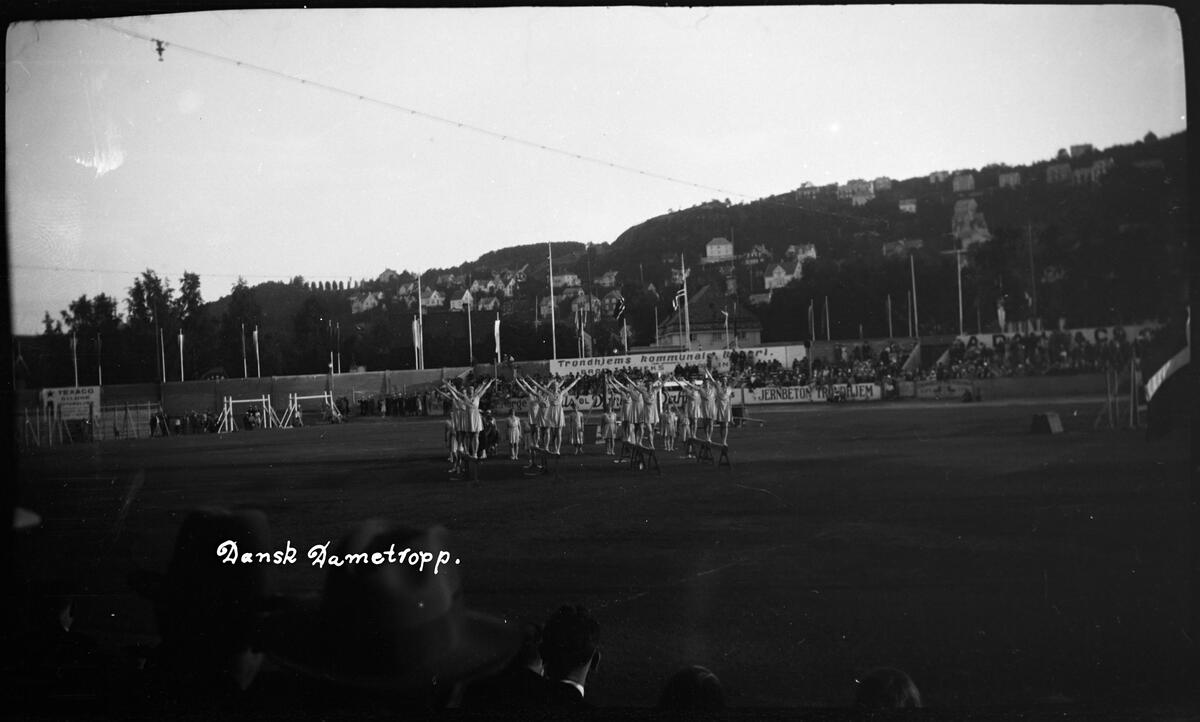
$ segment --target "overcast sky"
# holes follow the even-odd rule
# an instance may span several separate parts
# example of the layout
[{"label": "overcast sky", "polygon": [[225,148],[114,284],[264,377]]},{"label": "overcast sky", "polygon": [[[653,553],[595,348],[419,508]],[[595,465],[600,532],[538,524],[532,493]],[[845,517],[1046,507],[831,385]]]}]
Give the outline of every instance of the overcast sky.
[{"label": "overcast sky", "polygon": [[[545,241],[611,242],[624,230],[650,217],[716,198],[742,201],[816,184],[1044,160],[1069,144],[1113,145],[1186,129],[1184,67],[1180,24],[1171,9],[1142,6],[915,6],[678,9],[608,8],[239,11],[19,24],[8,28],[6,51],[6,173],[14,332],[38,333],[45,310],[56,316],[75,297],[105,292],[122,300],[140,270],[151,267],[176,287],[183,271],[199,272],[207,301],[226,295],[239,275],[252,284],[273,279],[345,280],[376,277],[385,267],[415,270],[456,265],[499,247]],[[166,41],[161,59],[149,38]]]}]

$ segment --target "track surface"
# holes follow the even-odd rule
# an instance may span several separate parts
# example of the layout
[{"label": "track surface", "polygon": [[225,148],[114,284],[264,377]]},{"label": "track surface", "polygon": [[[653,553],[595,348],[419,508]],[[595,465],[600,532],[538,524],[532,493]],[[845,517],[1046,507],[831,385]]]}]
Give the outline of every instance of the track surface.
[{"label": "track surface", "polygon": [[[43,526],[18,540],[18,571],[27,580],[67,577],[85,586],[76,627],[114,646],[154,640],[151,607],[126,587],[126,574],[134,568],[164,570],[179,522],[188,509],[202,505],[257,507],[268,513],[277,546],[287,540],[300,549],[342,537],[356,522],[376,515],[418,525],[445,523],[463,572],[468,606],[506,618],[541,621],[562,602],[592,607],[602,626],[603,663],[588,693],[598,705],[653,705],[664,678],[682,665],[704,664],[718,673],[734,706],[838,706],[850,702],[855,671],[887,664],[910,672],[930,705],[1026,705],[1069,700],[1088,705],[1174,699],[1186,685],[1187,445],[1179,439],[1149,442],[1138,432],[1093,431],[1097,402],[1077,399],[1027,404],[824,405],[759,413],[766,423],[732,431],[732,471],[661,453],[662,477],[617,466],[591,443],[584,457],[563,457],[560,476],[527,477],[507,458],[485,462],[478,484],[448,477],[440,419],[353,419],[344,425],[92,444],[38,451],[21,459],[20,503],[42,514]],[[280,589],[295,593],[319,591],[323,576],[303,561],[275,574]],[[1033,410],[1058,410],[1068,431],[1052,438],[1028,433]]]}]

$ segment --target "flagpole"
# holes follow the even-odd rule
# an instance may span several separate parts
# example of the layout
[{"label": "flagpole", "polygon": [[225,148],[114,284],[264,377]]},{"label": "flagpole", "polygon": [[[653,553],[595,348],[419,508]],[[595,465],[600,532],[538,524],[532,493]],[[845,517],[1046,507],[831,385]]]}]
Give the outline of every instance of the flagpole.
[{"label": "flagpole", "polygon": [[415,315],[412,320],[411,329],[414,345],[414,369],[420,369],[420,343],[418,330],[419,324],[417,317]]},{"label": "flagpole", "polygon": [[624,351],[627,356],[628,353],[628,335],[627,320],[623,319],[623,331]]},{"label": "flagpole", "polygon": [[[165,355],[165,345],[163,329],[160,326],[159,333],[160,351],[161,359],[160,357],[162,368],[162,381],[165,385],[167,379],[166,378]],[[243,339],[243,346],[244,344],[244,337]]]},{"label": "flagpole", "polygon": [[102,340],[101,335],[98,331],[97,336],[97,352],[98,374],[98,381],[99,385],[103,386],[102,365]]},{"label": "flagpole", "polygon": [[685,341],[685,349],[690,352],[690,315],[688,307],[687,278],[686,267],[684,261],[684,256],[681,252],[681,277],[684,295],[684,307]]},{"label": "flagpole", "polygon": [[825,298],[825,319],[827,335],[827,342],[831,340],[830,317],[829,310],[829,306],[828,295]]},{"label": "flagpole", "polygon": [[[340,332],[340,321],[335,322],[337,349],[337,373],[339,374],[342,372],[341,367]],[[257,336],[255,336],[256,345],[257,343]]]},{"label": "flagpole", "polygon": [[555,303],[553,277],[552,244],[548,241],[548,267],[550,298],[550,314],[551,326],[552,356],[553,360],[557,360],[555,321]]},{"label": "flagpole", "polygon": [[71,342],[71,346],[74,370],[74,386],[78,388],[78,369],[77,352],[76,348],[77,344],[75,333],[72,331]]},{"label": "flagpole", "polygon": [[241,343],[243,359],[243,378],[247,378],[248,374],[246,354],[246,348],[244,335],[245,333],[243,322],[241,325]]},{"label": "flagpole", "polygon": [[815,299],[810,298],[810,304],[808,310],[808,319],[810,330],[810,346],[808,352],[808,383],[811,385],[813,381],[812,375],[813,353],[815,350],[815,341],[816,337],[815,328]]},{"label": "flagpole", "polygon": [[256,357],[256,378],[261,378],[261,364],[259,343],[258,330],[257,324],[253,332],[254,345]]},{"label": "flagpole", "polygon": [[494,372],[494,376],[498,376],[498,366],[500,362],[501,356],[500,325],[500,315],[497,309],[494,325],[495,347],[496,366],[497,368]]},{"label": "flagpole", "polygon": [[417,369],[424,369],[423,354],[424,350],[423,345],[423,302],[421,284],[421,274],[418,274],[417,281],[418,292],[417,296],[418,304],[418,316],[416,330],[419,341],[416,345],[417,359]]},{"label": "flagpole", "polygon": [[659,326],[657,306],[654,307],[655,327],[655,340],[654,345],[657,346],[659,345]]},{"label": "flagpole", "polygon": [[[473,366],[474,364],[473,347],[473,340],[471,312],[471,304],[470,300],[464,300],[467,308],[468,332],[469,364]],[[469,299],[469,291],[464,293],[467,299]]]},{"label": "flagpole", "polygon": [[184,369],[184,356],[183,352],[184,336],[181,329],[178,334],[178,335],[180,370],[180,380],[181,382],[185,380]]},{"label": "flagpole", "polygon": [[891,307],[891,299],[890,292],[887,296],[887,308],[888,330],[889,338],[893,338],[892,312]]},{"label": "flagpole", "polygon": [[913,300],[912,306],[913,310],[913,318],[916,335],[916,339],[920,337],[919,321],[917,295],[917,288],[915,282],[915,258],[910,254],[910,269],[912,286]]}]

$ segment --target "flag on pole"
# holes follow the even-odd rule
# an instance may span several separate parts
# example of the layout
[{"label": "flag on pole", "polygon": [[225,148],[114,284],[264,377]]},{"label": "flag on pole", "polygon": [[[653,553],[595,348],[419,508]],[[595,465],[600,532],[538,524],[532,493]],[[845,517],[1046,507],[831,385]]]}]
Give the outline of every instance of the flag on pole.
[{"label": "flag on pole", "polygon": [[414,348],[420,349],[421,345],[420,323],[418,319],[414,317],[412,324],[412,329]]},{"label": "flag on pole", "polygon": [[678,311],[679,309],[680,300],[686,298],[686,291],[682,289],[676,293],[673,299],[673,309]]},{"label": "flag on pole", "polygon": [[626,310],[624,299],[619,297],[613,305],[613,318],[619,320],[623,318]]},{"label": "flag on pole", "polygon": [[501,355],[500,334],[500,319],[498,314],[494,321],[495,352],[496,359],[500,359]]}]

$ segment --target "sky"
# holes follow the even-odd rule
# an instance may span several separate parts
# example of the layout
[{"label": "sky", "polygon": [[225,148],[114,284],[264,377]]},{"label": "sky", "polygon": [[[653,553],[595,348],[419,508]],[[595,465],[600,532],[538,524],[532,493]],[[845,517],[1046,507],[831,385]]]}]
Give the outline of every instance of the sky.
[{"label": "sky", "polygon": [[1186,130],[1184,62],[1180,23],[1173,10],[1150,5],[838,6],[675,8],[543,8],[231,11],[19,23],[8,28],[6,41],[6,195],[13,333],[41,333],[45,311],[55,317],[80,295],[124,297],[138,273],[151,268],[177,289],[183,272],[199,273],[206,301],[225,296],[236,281],[374,279],[386,268],[415,271],[459,265],[496,248],[549,241],[608,242],[645,219],[714,199],[743,202],[813,184],[886,176],[899,179],[996,163],[1023,164],[1051,158],[1059,148],[1086,142],[1100,148]]}]

